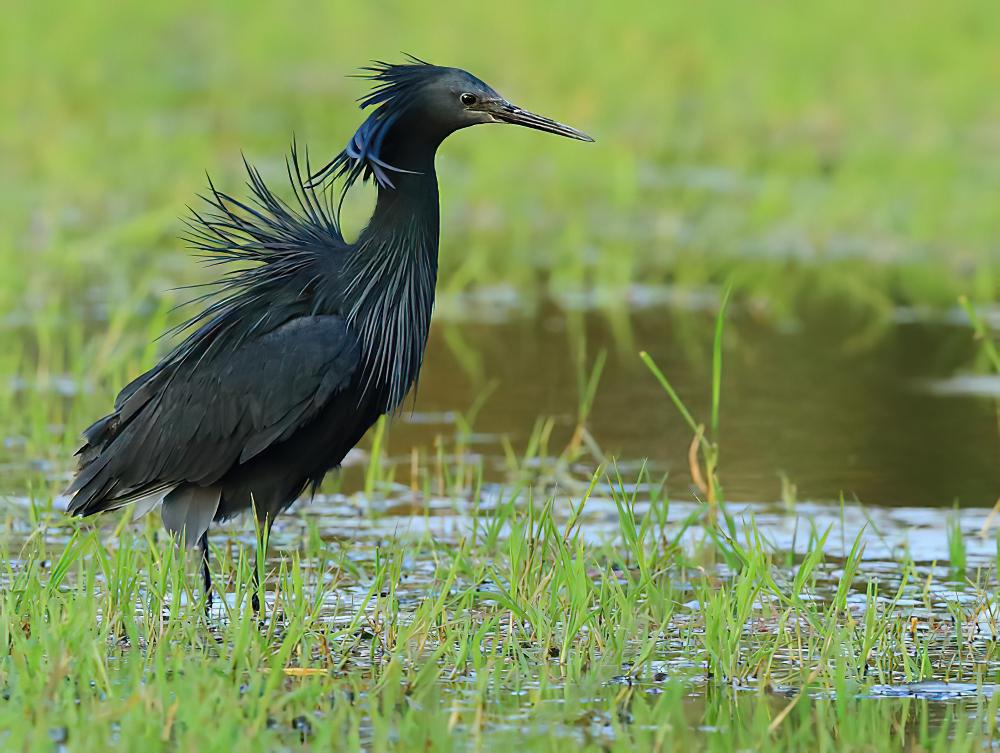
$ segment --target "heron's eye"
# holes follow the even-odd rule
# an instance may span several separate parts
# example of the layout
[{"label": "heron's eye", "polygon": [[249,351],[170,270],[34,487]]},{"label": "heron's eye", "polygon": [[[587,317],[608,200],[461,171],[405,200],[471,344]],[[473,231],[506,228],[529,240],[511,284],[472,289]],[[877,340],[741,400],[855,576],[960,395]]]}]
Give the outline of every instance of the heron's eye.
[{"label": "heron's eye", "polygon": [[471,106],[477,103],[477,97],[473,94],[469,93],[462,93],[460,96],[460,100],[462,104],[466,106]]}]

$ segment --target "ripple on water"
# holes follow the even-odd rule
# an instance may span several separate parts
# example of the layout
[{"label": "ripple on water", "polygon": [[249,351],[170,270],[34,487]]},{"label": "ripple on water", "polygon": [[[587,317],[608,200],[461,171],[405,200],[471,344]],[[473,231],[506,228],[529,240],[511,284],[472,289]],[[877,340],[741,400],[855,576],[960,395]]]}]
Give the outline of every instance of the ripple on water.
[{"label": "ripple on water", "polygon": [[978,685],[970,683],[934,681],[922,681],[895,685],[875,685],[862,697],[873,698],[911,698],[934,701],[949,701],[969,698],[990,697],[996,692],[997,686],[990,684]]}]

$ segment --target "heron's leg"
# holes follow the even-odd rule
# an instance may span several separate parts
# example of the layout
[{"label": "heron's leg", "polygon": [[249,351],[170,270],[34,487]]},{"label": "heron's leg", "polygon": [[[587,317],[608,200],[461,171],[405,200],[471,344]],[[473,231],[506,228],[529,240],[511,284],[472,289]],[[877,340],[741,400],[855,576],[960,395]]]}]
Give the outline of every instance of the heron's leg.
[{"label": "heron's leg", "polygon": [[258,546],[256,550],[255,563],[253,574],[251,605],[254,613],[258,614],[261,608],[260,591],[260,576],[261,572],[265,566],[266,554],[271,524],[270,516],[266,516],[260,523]]},{"label": "heron's leg", "polygon": [[204,590],[206,601],[206,612],[210,611],[213,601],[212,584],[209,563],[209,553],[207,531],[202,534],[198,542],[198,546],[201,552],[202,558],[202,573]]},{"label": "heron's leg", "polygon": [[258,614],[260,610],[259,583],[260,585],[259,568],[259,562],[261,555],[259,547],[256,554],[256,560],[252,578],[252,591],[251,604],[254,614]]}]

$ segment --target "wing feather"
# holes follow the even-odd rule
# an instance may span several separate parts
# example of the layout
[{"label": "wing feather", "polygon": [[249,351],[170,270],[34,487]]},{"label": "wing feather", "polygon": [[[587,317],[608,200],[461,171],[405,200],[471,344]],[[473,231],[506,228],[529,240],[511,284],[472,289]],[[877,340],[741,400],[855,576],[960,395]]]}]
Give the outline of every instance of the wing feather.
[{"label": "wing feather", "polygon": [[293,319],[268,333],[248,340],[232,351],[219,351],[210,356],[163,363],[135,380],[120,393],[115,412],[94,424],[84,435],[86,444],[80,451],[81,465],[77,476],[66,492],[74,494],[69,512],[84,515],[111,508],[161,489],[185,483],[208,487],[238,464],[246,462],[288,437],[317,416],[330,399],[348,385],[358,366],[360,349],[354,336],[339,316],[306,316]]}]

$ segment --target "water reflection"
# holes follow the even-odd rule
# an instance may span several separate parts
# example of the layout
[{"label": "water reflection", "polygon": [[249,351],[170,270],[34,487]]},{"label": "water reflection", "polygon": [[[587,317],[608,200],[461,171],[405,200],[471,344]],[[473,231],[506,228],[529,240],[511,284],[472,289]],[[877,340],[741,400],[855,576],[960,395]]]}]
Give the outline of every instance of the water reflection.
[{"label": "water reflection", "polygon": [[[880,330],[847,309],[817,311],[793,325],[782,326],[745,308],[734,310],[727,328],[721,423],[722,475],[727,497],[737,501],[770,501],[780,497],[782,472],[795,484],[802,499],[837,499],[840,494],[876,505],[992,505],[1000,492],[1000,436],[996,398],[979,390],[957,390],[955,376],[968,372],[978,349],[968,329],[951,322],[906,317]],[[575,422],[581,379],[601,349],[609,356],[589,423],[593,434],[607,454],[627,459],[648,458],[654,470],[671,473],[671,494],[687,497],[690,480],[685,462],[691,435],[636,355],[641,348],[650,352],[697,417],[708,417],[713,309],[702,306],[645,307],[626,314],[544,307],[529,316],[442,323],[433,329],[417,400],[392,430],[392,448],[401,451],[415,444],[427,445],[482,394],[489,393],[473,424],[482,441],[479,452],[500,455],[500,435],[522,446],[540,413],[557,417],[556,440],[567,440]],[[949,390],[928,388],[943,383]]]}]

